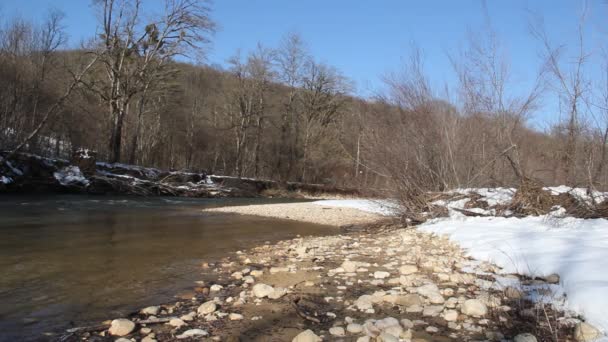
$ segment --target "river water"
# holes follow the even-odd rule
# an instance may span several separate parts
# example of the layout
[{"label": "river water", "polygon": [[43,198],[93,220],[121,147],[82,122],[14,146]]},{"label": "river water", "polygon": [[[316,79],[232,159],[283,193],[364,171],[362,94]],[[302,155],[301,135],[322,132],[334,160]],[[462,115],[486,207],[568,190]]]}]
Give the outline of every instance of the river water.
[{"label": "river water", "polygon": [[75,195],[55,196],[0,196],[0,341],[42,340],[53,339],[44,333],[59,332],[70,327],[122,316],[139,308],[168,301],[179,291],[193,288],[195,281],[200,279],[200,265],[203,260],[214,260],[230,253],[269,241],[275,241],[302,235],[319,235],[332,233],[330,227],[312,224],[247,216],[202,212],[202,208],[224,205],[281,202],[286,200],[252,199],[199,199],[112,197],[98,197]]}]

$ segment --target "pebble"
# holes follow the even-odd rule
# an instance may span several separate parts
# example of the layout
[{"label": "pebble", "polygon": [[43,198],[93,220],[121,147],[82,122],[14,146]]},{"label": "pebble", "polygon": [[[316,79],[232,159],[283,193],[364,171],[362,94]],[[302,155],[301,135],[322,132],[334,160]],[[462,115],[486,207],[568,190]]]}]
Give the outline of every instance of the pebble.
[{"label": "pebble", "polygon": [[229,318],[229,319],[233,321],[238,320],[242,320],[244,318],[242,314],[234,313],[230,313]]},{"label": "pebble", "polygon": [[329,329],[329,333],[334,336],[345,336],[345,331],[343,327],[333,327]]},{"label": "pebble", "polygon": [[182,320],[178,318],[173,318],[167,323],[170,325],[174,327],[179,328],[187,324]]},{"label": "pebble", "polygon": [[158,315],[160,309],[159,306],[150,306],[140,310],[141,315],[142,314],[147,315]]},{"label": "pebble", "polygon": [[176,336],[179,339],[183,339],[192,337],[203,336],[207,336],[208,334],[209,333],[205,330],[201,329],[191,329],[186,331],[181,334]]},{"label": "pebble", "polygon": [[116,319],[111,322],[111,325],[109,331],[110,335],[117,336],[125,336],[131,333],[135,328],[135,323],[127,319]]},{"label": "pebble", "polygon": [[211,313],[215,312],[217,308],[217,306],[214,301],[209,301],[200,305],[197,310],[198,314],[203,316]]},{"label": "pebble", "polygon": [[261,283],[257,283],[259,284],[254,285],[252,291],[254,296],[258,298],[262,298],[267,297],[273,293],[275,289],[271,286],[266,284]]},{"label": "pebble", "polygon": [[363,330],[363,326],[359,324],[355,323],[350,323],[349,325],[348,323],[346,330],[350,333],[357,334],[362,332]]},{"label": "pebble", "polygon": [[479,317],[483,316],[487,314],[487,307],[484,303],[477,299],[468,299],[462,304],[461,311],[463,314],[475,317]]},{"label": "pebble", "polygon": [[300,333],[295,337],[292,340],[292,342],[320,342],[323,340],[318,336],[311,330],[307,330]]}]

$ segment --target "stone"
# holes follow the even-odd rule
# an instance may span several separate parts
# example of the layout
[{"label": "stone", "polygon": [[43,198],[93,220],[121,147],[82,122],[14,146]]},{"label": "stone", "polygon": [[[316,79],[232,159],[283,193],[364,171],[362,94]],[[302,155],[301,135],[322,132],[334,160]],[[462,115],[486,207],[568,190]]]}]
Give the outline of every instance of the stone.
[{"label": "stone", "polygon": [[190,312],[190,313],[183,315],[180,317],[179,318],[184,321],[190,321],[194,320],[195,316],[196,316],[196,312]]},{"label": "stone", "polygon": [[144,335],[146,335],[152,332],[152,329],[148,327],[144,327],[140,329],[140,333]]},{"label": "stone", "polygon": [[178,318],[173,318],[167,323],[170,325],[174,327],[179,328],[187,324],[182,320]]},{"label": "stone", "polygon": [[216,284],[215,284],[211,286],[210,289],[211,292],[217,292],[223,289],[223,286]]},{"label": "stone", "polygon": [[377,337],[376,341],[379,342],[399,342],[399,338],[392,335],[388,333],[384,332]]},{"label": "stone", "polygon": [[414,323],[411,320],[407,319],[401,319],[400,324],[401,322],[402,327],[406,329],[412,329],[414,327]]},{"label": "stone", "polygon": [[142,314],[147,315],[158,315],[160,308],[159,306],[150,306],[140,310],[141,315]]},{"label": "stone", "polygon": [[439,293],[439,288],[434,284],[427,284],[416,288],[416,292],[421,295],[425,297],[428,297]]},{"label": "stone", "polygon": [[392,317],[386,317],[386,318],[379,320],[376,321],[374,325],[380,330],[384,330],[389,327],[396,326],[400,326],[399,321],[396,319]]},{"label": "stone", "polygon": [[118,338],[118,339],[113,342],[133,342],[129,339],[125,338]]},{"label": "stone", "polygon": [[399,268],[399,270],[400,274],[405,275],[413,274],[414,273],[418,272],[418,267],[415,265],[404,265]]},{"label": "stone", "polygon": [[307,330],[300,333],[292,339],[292,342],[320,342],[323,340],[318,336],[311,330]]},{"label": "stone", "polygon": [[217,310],[217,306],[214,301],[209,301],[200,305],[197,310],[198,314],[203,315],[203,316],[214,312]]},{"label": "stone", "polygon": [[443,317],[445,321],[451,322],[456,321],[458,317],[458,312],[455,310],[446,310],[442,313],[441,317]]},{"label": "stone", "polygon": [[383,331],[383,333],[389,334],[397,338],[399,338],[403,332],[405,330],[399,325],[395,325],[385,328]]},{"label": "stone", "polygon": [[345,331],[343,327],[333,327],[329,329],[329,333],[334,336],[345,336]]},{"label": "stone", "polygon": [[254,270],[250,272],[250,275],[254,277],[259,277],[263,275],[263,271],[261,270]]},{"label": "stone", "polygon": [[390,273],[385,271],[377,271],[375,272],[374,273],[374,278],[377,279],[384,279],[389,277],[390,275]]},{"label": "stone", "polygon": [[554,284],[558,284],[560,281],[560,276],[557,274],[552,274],[550,275],[549,275],[544,278],[547,283]]},{"label": "stone", "polygon": [[415,305],[423,305],[423,301],[421,297],[419,295],[413,294],[408,294],[406,295],[400,296],[399,295],[395,301],[395,304],[405,306],[407,307]]},{"label": "stone", "polygon": [[273,293],[275,289],[271,286],[266,284],[260,283],[255,285],[254,284],[252,291],[254,296],[258,298],[262,298],[267,297]]},{"label": "stone", "polygon": [[529,333],[523,333],[515,336],[513,340],[515,342],[537,342],[537,340],[535,336]]},{"label": "stone", "polygon": [[359,337],[356,341],[357,342],[370,342],[371,340],[370,336],[361,336],[363,337]]},{"label": "stone", "polygon": [[581,322],[576,325],[574,335],[576,341],[581,342],[587,342],[592,341],[598,339],[602,335],[600,331],[591,325],[585,322]]},{"label": "stone", "polygon": [[356,300],[354,304],[358,309],[363,311],[364,310],[372,309],[373,307],[373,297],[369,295],[362,295]]},{"label": "stone", "polygon": [[362,332],[363,330],[363,326],[359,324],[354,323],[350,323],[349,325],[348,323],[346,330],[350,333],[357,334]]},{"label": "stone", "polygon": [[116,320],[112,320],[109,330],[110,335],[117,336],[125,336],[131,333],[135,328],[135,323],[127,319],[114,319]]},{"label": "stone", "polygon": [[282,297],[289,292],[288,291],[286,288],[278,287],[276,288],[274,288],[272,292],[268,296],[268,298],[273,299],[278,299]]},{"label": "stone", "polygon": [[[142,338],[140,342],[157,342],[153,334],[148,335],[150,336],[144,336],[146,337]],[[129,340],[127,341],[131,342],[133,341]]]},{"label": "stone", "polygon": [[523,294],[520,290],[513,287],[507,287],[504,292],[506,297],[512,299],[521,299],[523,296]]},{"label": "stone", "polygon": [[463,303],[461,307],[461,311],[463,314],[475,317],[481,317],[487,314],[487,307],[484,303],[479,300],[475,299],[468,299]]},{"label": "stone", "polygon": [[346,260],[342,263],[341,267],[345,272],[349,273],[356,272],[356,271],[358,267],[358,263],[354,261]]},{"label": "stone", "polygon": [[230,313],[229,315],[229,319],[233,321],[237,320],[241,320],[245,318],[244,317],[242,314],[234,313]]},{"label": "stone", "polygon": [[207,336],[208,334],[208,332],[202,329],[190,329],[175,337],[179,338],[177,339],[182,339],[200,336]]},{"label": "stone", "polygon": [[430,316],[431,317],[437,316],[441,313],[444,308],[442,305],[430,305],[424,307],[422,314],[426,317]]}]

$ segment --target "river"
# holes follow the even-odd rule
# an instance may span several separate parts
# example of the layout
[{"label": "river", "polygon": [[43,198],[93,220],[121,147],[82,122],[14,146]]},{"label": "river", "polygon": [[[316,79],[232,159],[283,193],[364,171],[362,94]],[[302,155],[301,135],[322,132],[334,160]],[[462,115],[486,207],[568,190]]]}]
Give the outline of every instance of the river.
[{"label": "river", "polygon": [[215,260],[241,249],[245,249],[267,241],[275,241],[302,235],[330,234],[332,227],[257,217],[203,212],[202,208],[224,205],[285,202],[287,200],[257,199],[211,199],[112,197],[72,195],[40,196],[0,196],[0,341],[33,340],[53,339],[44,333],[59,333],[66,328],[123,316],[139,308],[172,300],[175,294],[193,288],[195,280],[200,280],[201,261]]}]

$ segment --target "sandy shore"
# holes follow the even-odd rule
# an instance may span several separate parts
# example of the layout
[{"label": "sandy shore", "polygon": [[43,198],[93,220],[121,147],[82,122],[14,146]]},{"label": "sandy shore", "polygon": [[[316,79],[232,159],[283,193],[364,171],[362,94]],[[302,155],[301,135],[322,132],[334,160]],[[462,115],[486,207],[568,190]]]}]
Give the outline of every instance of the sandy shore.
[{"label": "sandy shore", "polygon": [[368,224],[377,222],[387,217],[350,208],[333,207],[314,204],[313,203],[295,203],[273,204],[238,206],[233,206],[205,209],[208,212],[217,212],[259,216],[293,220],[335,226],[340,226],[358,224]]}]

